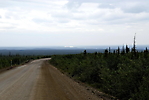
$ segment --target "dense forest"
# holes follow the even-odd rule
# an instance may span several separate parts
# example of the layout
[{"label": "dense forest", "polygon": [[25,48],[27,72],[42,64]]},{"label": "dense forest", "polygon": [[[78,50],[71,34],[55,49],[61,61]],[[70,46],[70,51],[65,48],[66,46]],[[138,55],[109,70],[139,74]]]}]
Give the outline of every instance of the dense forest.
[{"label": "dense forest", "polygon": [[37,59],[49,57],[50,56],[42,56],[28,55],[20,55],[18,54],[14,55],[8,54],[10,55],[0,55],[0,69],[8,67],[14,67],[18,65],[26,63],[32,60]]},{"label": "dense forest", "polygon": [[124,45],[121,50],[118,46],[118,49],[111,52],[110,49],[106,49],[104,53],[97,53],[99,52],[91,53],[87,53],[86,49],[83,53],[79,54],[59,55],[53,55],[51,60],[50,61],[51,65],[52,64],[62,71],[66,73],[71,77],[96,88],[103,92],[113,96],[121,100],[148,100],[149,96],[149,52],[146,47],[145,51],[139,52],[135,49],[135,45],[134,44],[134,48],[130,49],[126,44],[125,48]]}]

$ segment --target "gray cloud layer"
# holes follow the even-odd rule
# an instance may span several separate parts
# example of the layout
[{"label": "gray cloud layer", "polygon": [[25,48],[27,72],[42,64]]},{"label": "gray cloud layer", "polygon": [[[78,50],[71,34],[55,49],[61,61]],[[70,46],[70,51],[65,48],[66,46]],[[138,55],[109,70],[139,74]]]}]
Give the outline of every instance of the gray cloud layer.
[{"label": "gray cloud layer", "polygon": [[148,12],[149,10],[149,5],[148,7],[149,1],[145,0],[123,0],[125,1],[117,0],[69,0],[68,4],[67,2],[67,7],[69,8],[73,8],[73,7],[77,8],[77,7],[81,6],[82,3],[97,3],[101,4],[99,6],[99,8],[105,8],[110,9],[119,8],[123,10],[124,12],[129,13],[133,13]]},{"label": "gray cloud layer", "polygon": [[[127,37],[131,33],[139,32],[143,34],[147,37],[149,22],[149,1],[145,0],[89,0],[6,0],[4,1],[0,1],[0,32],[7,32],[9,30],[10,33],[22,32],[22,34],[26,34],[26,33],[30,32],[30,34],[34,33],[34,34],[38,33],[39,34],[49,34],[55,37],[55,33],[62,35],[61,34],[61,33],[65,34],[64,39],[65,43],[68,43],[65,40],[71,37],[75,37],[77,34],[76,41],[73,42],[77,42],[77,38],[83,36],[87,34],[86,40],[89,40],[91,36],[93,41],[97,41],[104,40],[107,36],[111,38],[120,38],[119,40],[123,39],[123,37]],[[72,34],[74,36],[67,37],[68,34]],[[90,42],[86,42],[86,44],[90,44]],[[92,35],[96,35],[97,36],[92,36]],[[79,34],[84,34],[82,35]],[[141,39],[141,34],[140,37]],[[114,37],[111,36],[116,36]]]}]

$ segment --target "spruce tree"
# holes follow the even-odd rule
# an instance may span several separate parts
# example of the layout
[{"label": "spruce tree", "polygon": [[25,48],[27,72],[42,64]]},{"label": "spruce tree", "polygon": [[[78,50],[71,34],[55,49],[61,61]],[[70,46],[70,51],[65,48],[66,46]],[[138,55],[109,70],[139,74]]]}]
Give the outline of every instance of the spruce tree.
[{"label": "spruce tree", "polygon": [[126,53],[129,53],[130,51],[130,50],[126,44]]}]

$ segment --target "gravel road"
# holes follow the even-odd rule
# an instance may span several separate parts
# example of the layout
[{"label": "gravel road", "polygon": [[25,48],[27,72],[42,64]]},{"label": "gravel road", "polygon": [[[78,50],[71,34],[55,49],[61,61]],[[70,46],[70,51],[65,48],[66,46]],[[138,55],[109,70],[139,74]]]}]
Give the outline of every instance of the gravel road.
[{"label": "gravel road", "polygon": [[39,59],[41,60],[36,60],[29,63],[25,65],[23,65],[7,71],[5,72],[0,73],[0,100],[104,100],[101,98],[99,98],[89,92],[82,86],[75,82],[71,79],[64,75],[54,67],[49,64],[46,60],[50,60],[48,59]]}]

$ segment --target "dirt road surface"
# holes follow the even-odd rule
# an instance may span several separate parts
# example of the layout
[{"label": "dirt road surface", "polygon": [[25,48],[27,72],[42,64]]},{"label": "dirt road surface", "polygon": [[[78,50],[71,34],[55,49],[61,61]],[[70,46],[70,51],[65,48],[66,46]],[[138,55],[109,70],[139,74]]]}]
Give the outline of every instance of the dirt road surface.
[{"label": "dirt road surface", "polygon": [[66,76],[64,75],[54,67],[49,64],[46,60],[50,60],[48,59],[43,59],[39,60],[36,60],[29,63],[7,71],[2,73],[0,73],[0,100],[103,100],[103,99],[96,96],[87,91],[84,87],[75,82]]}]

